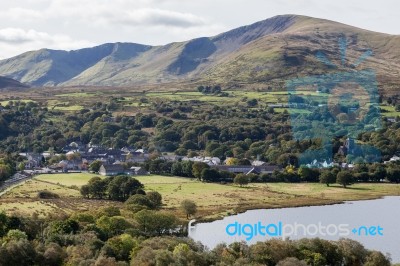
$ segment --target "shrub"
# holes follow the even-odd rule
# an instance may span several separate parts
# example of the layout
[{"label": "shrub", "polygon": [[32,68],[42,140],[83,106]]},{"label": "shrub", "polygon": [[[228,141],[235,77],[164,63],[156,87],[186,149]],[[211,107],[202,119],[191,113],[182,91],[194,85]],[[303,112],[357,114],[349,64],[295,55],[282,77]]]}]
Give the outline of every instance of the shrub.
[{"label": "shrub", "polygon": [[38,194],[38,198],[43,199],[56,199],[61,197],[59,195],[55,193],[50,191],[45,190],[43,191],[39,191]]},{"label": "shrub", "polygon": [[239,185],[241,187],[248,184],[249,182],[249,177],[244,174],[238,174],[234,179],[234,183]]}]

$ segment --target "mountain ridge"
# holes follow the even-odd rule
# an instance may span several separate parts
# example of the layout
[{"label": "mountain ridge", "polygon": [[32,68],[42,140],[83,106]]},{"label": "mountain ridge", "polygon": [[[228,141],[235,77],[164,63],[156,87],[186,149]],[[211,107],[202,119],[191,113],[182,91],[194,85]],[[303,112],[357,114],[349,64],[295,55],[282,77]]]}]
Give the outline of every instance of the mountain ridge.
[{"label": "mountain ridge", "polygon": [[1,76],[0,77],[0,89],[21,89],[30,87],[25,84],[23,84],[13,79]]},{"label": "mountain ridge", "polygon": [[371,49],[375,56],[366,61],[367,66],[375,69],[380,79],[391,86],[399,79],[400,53],[400,36],[374,32],[327,20],[295,15],[280,15],[210,37],[202,37],[183,42],[170,43],[166,45],[154,46],[132,43],[108,43],[89,48],[69,51],[44,49],[24,53],[14,57],[0,61],[0,74],[34,86],[77,86],[81,85],[100,86],[129,86],[137,84],[165,83],[192,80],[216,83],[254,82],[259,83],[275,81],[287,77],[317,74],[330,71],[315,59],[315,52],[321,50],[336,61],[338,56],[337,40],[345,35],[348,41],[349,49],[348,60],[355,60],[365,49]]}]

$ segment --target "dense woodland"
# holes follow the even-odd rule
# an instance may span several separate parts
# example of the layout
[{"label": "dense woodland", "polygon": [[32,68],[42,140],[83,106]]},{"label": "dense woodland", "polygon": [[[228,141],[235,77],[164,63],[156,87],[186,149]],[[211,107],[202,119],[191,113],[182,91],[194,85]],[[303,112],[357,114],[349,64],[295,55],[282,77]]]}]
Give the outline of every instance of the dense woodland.
[{"label": "dense woodland", "polygon": [[[26,102],[10,101],[0,113],[0,152],[2,153],[0,163],[0,178],[4,180],[15,172],[23,159],[15,155],[21,152],[39,152],[48,151],[59,154],[65,145],[72,141],[102,145],[106,147],[121,148],[127,146],[146,149],[154,158],[166,152],[172,152],[178,155],[194,156],[199,154],[221,158],[234,157],[241,164],[247,164],[248,160],[260,159],[272,164],[280,165],[284,168],[290,165],[298,167],[298,155],[309,149],[317,149],[321,147],[321,140],[317,139],[299,141],[293,139],[290,123],[290,116],[287,112],[277,113],[271,108],[260,106],[256,108],[249,108],[249,102],[236,106],[229,105],[225,106],[208,105],[204,107],[186,102],[151,102],[145,112],[130,116],[113,116],[113,112],[121,108],[118,97],[107,103],[96,102],[89,108],[67,113],[48,109],[34,102]],[[384,119],[381,130],[359,134],[358,141],[379,149],[382,154],[382,161],[391,158],[400,148],[400,123],[387,123]],[[172,169],[172,164],[168,162],[156,162],[147,162],[146,167],[155,173],[183,175]],[[347,159],[357,162],[357,158],[345,158],[337,153],[344,140],[344,138],[332,138],[332,147],[336,162],[343,162]],[[268,180],[284,181],[288,180],[301,181],[301,176],[285,176],[285,171],[282,176],[276,175],[268,178]],[[374,174],[376,165],[367,165],[369,177],[355,178],[364,181],[374,181],[378,179]],[[399,167],[394,164],[383,167],[390,172],[398,171]],[[318,181],[317,177],[306,181]],[[191,172],[182,176],[192,176]],[[141,100],[147,103],[147,98]],[[397,181],[389,177],[390,181]]]}]

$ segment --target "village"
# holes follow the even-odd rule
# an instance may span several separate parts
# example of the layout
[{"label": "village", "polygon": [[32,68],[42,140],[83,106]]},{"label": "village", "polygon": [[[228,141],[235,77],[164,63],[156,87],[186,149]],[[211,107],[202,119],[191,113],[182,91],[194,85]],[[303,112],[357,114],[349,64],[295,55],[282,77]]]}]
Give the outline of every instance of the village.
[{"label": "village", "polygon": [[[151,155],[143,149],[135,149],[130,147],[126,147],[119,149],[107,148],[89,144],[85,145],[79,142],[72,142],[63,148],[64,154],[50,154],[49,152],[41,153],[20,153],[25,159],[23,172],[28,174],[51,173],[85,172],[90,170],[88,166],[95,161],[102,162],[98,172],[102,176],[110,176],[122,174],[129,175],[145,175],[152,174],[147,171],[141,165],[149,159]],[[240,173],[246,174],[255,173],[259,174],[272,172],[281,168],[275,165],[271,165],[266,162],[259,160],[251,161],[249,165],[234,165],[227,163],[229,158],[223,161],[217,157],[197,156],[191,157],[167,154],[161,154],[157,159],[171,162],[182,161],[202,162],[217,170],[230,172],[235,174]],[[52,157],[65,155],[65,159],[53,164],[48,165],[44,168],[44,163]],[[128,168],[123,166],[127,164],[131,164],[135,165]]]},{"label": "village", "polygon": [[[220,171],[228,172],[233,174],[256,175],[266,174],[270,175],[276,171],[281,171],[285,169],[278,165],[273,165],[261,160],[251,160],[247,165],[235,164],[237,160],[229,157],[222,161],[219,157],[198,156],[192,157],[170,154],[162,154],[155,158],[144,149],[137,149],[130,147],[125,147],[121,149],[108,148],[96,145],[84,144],[78,141],[73,141],[64,147],[62,154],[51,154],[50,152],[38,153],[20,153],[20,156],[24,157],[23,169],[20,170],[2,184],[1,191],[9,187],[39,174],[73,173],[86,172],[91,172],[90,165],[96,161],[100,163],[98,174],[104,176],[128,175],[131,176],[143,176],[153,174],[144,167],[144,163],[151,159],[157,159],[168,162],[177,162],[184,161],[199,162],[207,164],[210,168]],[[306,165],[310,168],[326,168],[335,166],[344,169],[353,169],[355,165],[351,163],[324,162],[320,162],[315,159],[311,164]],[[338,154],[345,155],[354,149],[354,141],[347,139],[339,149]],[[383,163],[386,164],[400,161],[400,157],[395,155]],[[55,163],[49,164],[52,158],[65,158]]]}]

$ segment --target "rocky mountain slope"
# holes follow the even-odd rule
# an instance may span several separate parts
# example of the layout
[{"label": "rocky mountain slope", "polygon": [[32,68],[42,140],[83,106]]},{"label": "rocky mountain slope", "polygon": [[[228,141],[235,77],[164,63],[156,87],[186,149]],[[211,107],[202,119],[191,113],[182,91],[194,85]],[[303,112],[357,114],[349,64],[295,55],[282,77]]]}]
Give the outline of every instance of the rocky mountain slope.
[{"label": "rocky mountain slope", "polygon": [[[126,86],[137,84],[165,83],[179,81],[200,81],[225,84],[246,83],[265,83],[284,80],[295,77],[319,74],[334,71],[355,71],[368,68],[376,72],[379,80],[387,88],[395,88],[400,79],[400,36],[391,35],[373,32],[331,21],[296,15],[278,16],[211,37],[198,38],[185,42],[173,43],[162,46],[151,46],[129,43],[104,44],[99,46],[72,51],[58,51],[46,49],[28,52],[15,57],[0,61],[0,74],[34,86],[75,85]],[[341,61],[342,55],[338,40],[344,37],[347,41],[345,63]],[[330,61],[330,66],[317,59],[317,53],[324,53]],[[371,56],[356,67],[359,58],[371,51]]]}]

